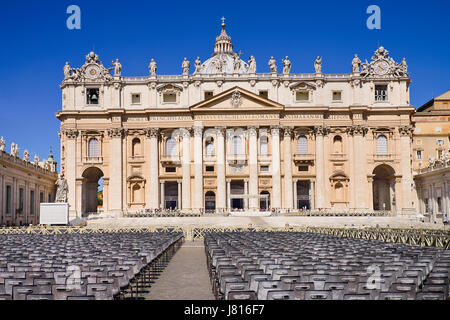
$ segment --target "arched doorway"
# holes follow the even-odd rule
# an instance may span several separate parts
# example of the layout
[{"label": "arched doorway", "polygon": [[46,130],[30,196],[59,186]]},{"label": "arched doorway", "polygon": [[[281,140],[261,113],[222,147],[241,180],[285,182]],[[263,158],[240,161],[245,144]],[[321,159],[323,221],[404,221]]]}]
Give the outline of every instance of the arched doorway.
[{"label": "arched doorway", "polygon": [[270,193],[267,191],[262,191],[260,194],[260,210],[263,211],[268,211],[270,207]]},{"label": "arched doorway", "polygon": [[82,175],[84,179],[82,185],[82,213],[85,214],[93,213],[97,213],[98,208],[102,206],[103,199],[102,194],[102,189],[100,183],[100,181],[104,174],[99,168],[95,167],[90,167],[85,170]]},{"label": "arched doorway", "polygon": [[389,211],[395,208],[395,172],[392,167],[383,164],[376,167],[373,171],[373,206],[374,210],[387,210]]},{"label": "arched doorway", "polygon": [[208,212],[215,212],[216,206],[215,193],[212,191],[207,191],[205,195],[205,211]]}]

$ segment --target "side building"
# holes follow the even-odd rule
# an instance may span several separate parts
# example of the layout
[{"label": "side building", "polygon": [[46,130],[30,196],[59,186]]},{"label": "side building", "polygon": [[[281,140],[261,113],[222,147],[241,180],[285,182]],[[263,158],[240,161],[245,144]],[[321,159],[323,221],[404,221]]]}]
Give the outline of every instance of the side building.
[{"label": "side building", "polygon": [[41,161],[36,155],[31,163],[28,152],[25,149],[23,159],[19,157],[19,149],[13,142],[10,153],[5,152],[5,143],[2,136],[0,142],[0,225],[5,226],[11,226],[34,225],[39,224],[40,210],[40,203],[45,202],[53,202],[55,194],[55,183],[57,179],[56,164],[50,151],[49,159]]},{"label": "side building", "polygon": [[216,39],[212,56],[202,63],[197,56],[194,73],[190,73],[190,62],[185,58],[181,65],[182,75],[157,75],[157,62],[151,58],[148,76],[122,76],[122,66],[117,59],[112,68],[105,68],[95,52],[88,53],[84,66],[73,69],[67,62],[64,68],[65,78],[62,83],[62,108],[56,115],[61,122],[61,169],[69,185],[70,215],[72,219],[97,210],[97,191],[100,183],[103,191],[103,210],[113,214],[136,211],[175,208],[180,210],[221,212],[230,210],[263,211],[273,209],[283,211],[304,209],[336,211],[381,212],[398,215],[416,213],[410,153],[413,128],[410,117],[414,110],[409,101],[409,77],[405,60],[397,64],[384,47],[378,47],[370,62],[362,63],[357,55],[345,63],[349,73],[329,74],[322,73],[322,57],[311,62],[314,73],[291,73],[291,61],[284,56],[282,70],[278,71],[275,59],[270,57],[268,73],[256,73],[256,59],[252,55],[246,63],[234,49],[223,23],[221,33]]},{"label": "side building", "polygon": [[412,148],[414,178],[417,192],[419,209],[420,213],[431,221],[440,222],[450,215],[450,90],[435,98],[418,108],[412,119],[415,126]]}]

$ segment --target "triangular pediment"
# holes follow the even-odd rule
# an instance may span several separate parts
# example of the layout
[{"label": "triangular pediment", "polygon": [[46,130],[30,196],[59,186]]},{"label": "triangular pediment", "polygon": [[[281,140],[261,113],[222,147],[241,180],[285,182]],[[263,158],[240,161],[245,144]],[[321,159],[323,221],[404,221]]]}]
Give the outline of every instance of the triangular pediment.
[{"label": "triangular pediment", "polygon": [[190,110],[195,112],[205,111],[280,111],[284,109],[283,105],[255,94],[251,92],[236,86],[225,91],[208,99],[191,106]]}]

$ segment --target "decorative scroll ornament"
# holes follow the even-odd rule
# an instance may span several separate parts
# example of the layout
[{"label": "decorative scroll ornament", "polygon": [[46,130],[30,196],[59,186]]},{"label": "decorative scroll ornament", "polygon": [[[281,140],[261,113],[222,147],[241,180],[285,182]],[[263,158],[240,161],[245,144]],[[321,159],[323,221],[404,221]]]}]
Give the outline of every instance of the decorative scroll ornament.
[{"label": "decorative scroll ornament", "polygon": [[407,66],[405,57],[400,64],[395,62],[393,58],[389,57],[389,51],[381,46],[375,52],[371,62],[366,62],[360,64],[362,68],[360,75],[365,78],[368,77],[386,78],[393,77],[408,77]]},{"label": "decorative scroll ornament", "polygon": [[368,132],[368,128],[364,126],[360,125],[354,125],[349,127],[348,127],[346,131],[350,134],[353,135],[363,135],[363,136]]},{"label": "decorative scroll ornament", "polygon": [[109,137],[114,138],[122,138],[124,134],[124,129],[122,128],[111,128],[113,129],[109,129],[108,132]]},{"label": "decorative scroll ornament", "polygon": [[398,128],[399,132],[401,136],[408,136],[412,137],[413,131],[414,133],[414,128],[410,125],[406,125]]},{"label": "decorative scroll ornament", "polygon": [[242,104],[242,97],[239,91],[235,90],[237,91],[234,91],[231,98],[231,102],[232,106],[237,108],[238,107]]},{"label": "decorative scroll ornament", "polygon": [[78,130],[74,129],[68,129],[64,131],[65,136],[69,139],[75,139],[78,135]]},{"label": "decorative scroll ornament", "polygon": [[315,135],[322,135],[324,136],[328,134],[330,130],[329,129],[327,126],[316,126],[315,125],[314,130]]},{"label": "decorative scroll ornament", "polygon": [[156,137],[157,139],[159,132],[159,128],[158,128],[152,127],[154,128],[149,128],[145,129],[145,133],[147,137],[151,138],[155,138]]}]

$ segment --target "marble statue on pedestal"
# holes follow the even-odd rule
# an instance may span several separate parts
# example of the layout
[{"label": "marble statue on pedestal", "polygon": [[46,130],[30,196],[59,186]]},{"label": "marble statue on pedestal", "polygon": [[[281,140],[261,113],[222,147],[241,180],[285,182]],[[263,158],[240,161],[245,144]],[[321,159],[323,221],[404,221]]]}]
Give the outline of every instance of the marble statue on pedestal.
[{"label": "marble statue on pedestal", "polygon": [[19,150],[18,145],[13,142],[12,141],[11,148],[11,155],[17,158],[19,154]]},{"label": "marble statue on pedestal", "polygon": [[38,155],[35,155],[34,157],[33,164],[37,166],[39,165],[39,163],[40,159]]},{"label": "marble statue on pedestal", "polygon": [[283,60],[283,74],[289,74],[290,72],[291,67],[291,63],[289,59],[288,60],[288,56],[285,56],[287,57]]},{"label": "marble statue on pedestal", "polygon": [[190,62],[185,58],[187,57],[185,57],[183,62],[182,63],[183,75],[188,75],[190,66]]},{"label": "marble statue on pedestal", "polygon": [[157,67],[157,63],[155,62],[153,58],[152,58],[150,63],[149,66],[149,71],[151,76],[156,76]]},{"label": "marble statue on pedestal", "polygon": [[237,54],[235,54],[233,58],[234,59],[233,64],[233,69],[235,73],[238,73],[241,65],[241,60],[239,55]]},{"label": "marble statue on pedestal", "polygon": [[314,64],[316,74],[317,73],[321,73],[322,62],[322,58],[319,57],[321,56],[317,56],[317,57]]},{"label": "marble statue on pedestal", "polygon": [[119,59],[116,59],[115,63],[113,60],[112,64],[114,65],[114,76],[118,76],[119,77],[121,76],[122,66],[120,62],[119,63]]},{"label": "marble statue on pedestal", "polygon": [[62,202],[64,203],[68,201],[68,196],[67,198],[68,190],[68,184],[66,179],[65,179],[63,174],[61,173],[59,176],[58,180],[54,183],[57,187],[56,195],[55,198],[55,202]]},{"label": "marble statue on pedestal", "polygon": [[275,60],[272,55],[268,63],[270,70],[271,73],[277,73],[276,61]]}]

